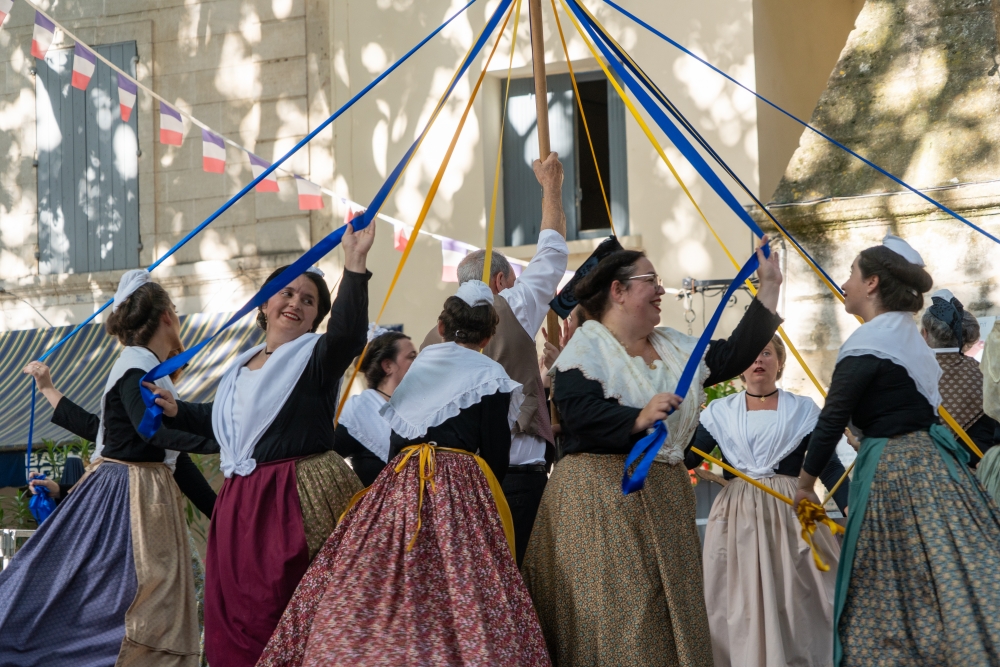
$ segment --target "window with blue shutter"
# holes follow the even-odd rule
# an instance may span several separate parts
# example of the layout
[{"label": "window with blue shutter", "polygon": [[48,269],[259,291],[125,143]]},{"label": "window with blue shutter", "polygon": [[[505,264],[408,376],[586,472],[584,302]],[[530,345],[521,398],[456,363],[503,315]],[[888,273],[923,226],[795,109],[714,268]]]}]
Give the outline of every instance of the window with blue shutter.
[{"label": "window with blue shutter", "polygon": [[[73,49],[49,50],[44,62],[37,62],[36,87],[39,273],[44,274],[76,273],[130,269],[139,267],[139,238],[137,108],[133,110],[128,124],[121,122],[116,74],[100,59],[86,92],[72,87]],[[135,41],[95,47],[96,52],[134,76],[137,50]]]},{"label": "window with blue shutter", "polygon": [[[577,73],[577,83],[594,146],[592,155],[568,73],[547,77],[551,149],[558,152],[564,167],[563,203],[567,221],[568,240],[608,236],[611,230],[597,175],[598,166],[619,235],[628,233],[627,161],[624,106],[601,72]],[[505,244],[512,246],[536,243],[541,220],[541,190],[530,166],[538,156],[534,87],[531,77],[511,81],[503,141],[503,165]]]}]

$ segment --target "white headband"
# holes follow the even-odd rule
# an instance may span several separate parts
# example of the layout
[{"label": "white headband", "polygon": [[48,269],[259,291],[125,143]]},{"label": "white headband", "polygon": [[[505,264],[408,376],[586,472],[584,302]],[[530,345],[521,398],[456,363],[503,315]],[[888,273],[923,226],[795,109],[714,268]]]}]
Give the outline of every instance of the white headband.
[{"label": "white headband", "polygon": [[117,290],[115,294],[112,308],[112,312],[116,312],[121,305],[140,287],[150,282],[149,272],[145,269],[135,269],[126,272],[121,278]]},{"label": "white headband", "polygon": [[371,322],[368,329],[367,338],[368,343],[370,343],[376,338],[380,336],[390,332],[390,330],[380,327],[374,322]]},{"label": "white headband", "polygon": [[945,289],[941,289],[930,295],[932,299],[936,297],[950,303],[952,299],[955,299],[954,294],[949,290]]},{"label": "white headband", "polygon": [[325,273],[316,266],[312,266],[305,271],[311,273],[318,275],[320,278],[325,278]]},{"label": "white headband", "polygon": [[472,307],[483,305],[488,305],[492,306],[494,302],[494,295],[488,286],[482,280],[470,280],[461,284],[455,295]]},{"label": "white headband", "polygon": [[923,268],[925,264],[920,255],[911,245],[901,238],[891,234],[887,233],[882,241],[882,245],[901,256],[908,262]]}]

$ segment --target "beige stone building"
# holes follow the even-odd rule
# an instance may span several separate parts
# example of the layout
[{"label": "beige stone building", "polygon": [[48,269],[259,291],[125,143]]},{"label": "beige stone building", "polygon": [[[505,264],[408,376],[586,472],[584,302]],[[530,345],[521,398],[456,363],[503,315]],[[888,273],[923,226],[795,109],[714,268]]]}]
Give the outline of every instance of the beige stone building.
[{"label": "beige stone building", "polygon": [[[111,78],[99,86],[100,68],[87,93],[52,84],[71,62],[72,41],[59,29],[45,66],[30,55],[33,10],[18,0],[0,33],[0,332],[78,323],[111,296],[122,270],[150,264],[252,179],[247,155],[229,147],[224,175],[202,172],[200,131],[187,120],[181,148],[159,144],[157,103],[140,90],[132,122],[120,123]],[[40,6],[84,42],[118,56],[139,81],[227,137],[271,161],[278,157],[464,3],[404,0],[46,0]],[[804,118],[812,113],[863,4],[860,0],[706,0],[696,3],[631,0],[626,6],[743,82]],[[614,215],[624,242],[646,249],[669,287],[680,288],[683,278],[726,279],[735,272],[635,122],[624,114],[580,37],[562,14],[571,60],[594,103],[595,135],[602,134]],[[435,102],[496,2],[481,0],[288,163],[290,169],[351,200],[366,205],[427,120]],[[250,193],[168,261],[154,275],[173,294],[182,313],[233,311],[249,297],[273,268],[290,261],[340,224],[344,206],[327,196],[324,211],[299,211],[293,180],[285,173],[278,194]],[[798,144],[802,129],[604,5],[593,0],[588,6],[760,198],[768,202]],[[507,27],[428,218],[426,230],[475,245],[483,245],[494,181],[511,27]],[[572,157],[565,199],[571,205],[571,262],[581,262],[607,231],[589,214],[594,200],[571,93],[566,97],[566,64],[549,5],[545,4],[545,45],[553,102],[554,148]],[[518,112],[530,98],[527,6],[523,8],[514,61],[496,241],[509,256],[530,258],[532,216],[514,214],[534,145],[530,118]],[[441,282],[441,243],[421,236],[382,320],[418,337],[427,330],[454,284]],[[484,61],[481,55],[459,86],[382,212],[412,225]],[[715,227],[741,262],[751,251],[750,233],[668,145],[669,155]],[[373,318],[399,260],[389,225],[381,221],[370,263]],[[682,302],[665,302],[663,323],[698,333],[717,300],[698,297],[686,317]],[[791,295],[809,278],[788,258]],[[333,277],[340,269],[336,251],[320,265]],[[724,326],[733,326],[742,307],[731,309]]]}]

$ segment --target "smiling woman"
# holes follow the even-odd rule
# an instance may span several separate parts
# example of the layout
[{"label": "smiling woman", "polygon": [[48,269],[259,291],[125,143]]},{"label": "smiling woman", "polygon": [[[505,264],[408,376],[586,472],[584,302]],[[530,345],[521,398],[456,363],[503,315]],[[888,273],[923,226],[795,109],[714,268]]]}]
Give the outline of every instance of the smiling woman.
[{"label": "smiling woman", "polygon": [[[704,385],[727,380],[746,370],[771,339],[781,320],[775,312],[781,277],[775,252],[767,261],[758,250],[760,290],[730,339],[713,341],[688,396],[682,398],[672,393],[697,339],[658,325],[663,289],[654,265],[639,251],[619,251],[603,259],[579,285],[575,293],[590,318],[575,333],[553,366],[553,395],[563,419],[565,457],[557,463],[545,491],[523,564],[523,573],[536,607],[555,664],[710,665],[714,664],[700,568],[693,572],[690,564],[701,562],[693,492],[683,462],[685,448],[697,425]],[[645,489],[625,498],[620,487],[625,455],[658,419],[667,423],[669,435],[648,476]]]},{"label": "smiling woman", "polygon": [[[366,342],[368,298],[366,259],[374,238],[374,224],[355,233],[349,225],[343,238],[345,268],[336,300],[331,304],[330,292],[321,273],[313,268],[296,278],[258,310],[258,325],[266,331],[265,343],[237,356],[223,377],[214,404],[185,404],[161,395],[156,402],[164,408],[165,426],[195,433],[214,433],[221,447],[221,467],[226,479],[218,498],[209,533],[206,559],[205,644],[207,657],[214,667],[254,666],[307,566],[331,532],[351,497],[363,486],[345,461],[334,450],[334,415],[340,378]],[[326,334],[314,333],[329,312]],[[267,281],[275,279],[285,268],[277,269]]]}]

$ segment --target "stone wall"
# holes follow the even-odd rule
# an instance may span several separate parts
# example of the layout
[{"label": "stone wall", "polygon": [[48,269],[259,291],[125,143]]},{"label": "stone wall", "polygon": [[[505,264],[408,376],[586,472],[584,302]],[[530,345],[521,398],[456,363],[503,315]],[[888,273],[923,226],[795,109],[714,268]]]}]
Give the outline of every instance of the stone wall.
[{"label": "stone wall", "polygon": [[[812,116],[810,123],[996,236],[1000,236],[1000,77],[998,73],[997,10],[989,0],[869,0],[865,5]],[[923,256],[938,288],[950,288],[977,316],[999,314],[995,266],[1000,258],[998,245],[806,129],[768,207],[839,284],[845,282],[858,251],[878,243],[887,230],[907,239]],[[814,371],[828,383],[839,345],[858,325],[794,251],[789,251],[785,298],[786,329]],[[805,390],[810,386],[803,373],[795,368],[788,376],[788,387]]]}]

